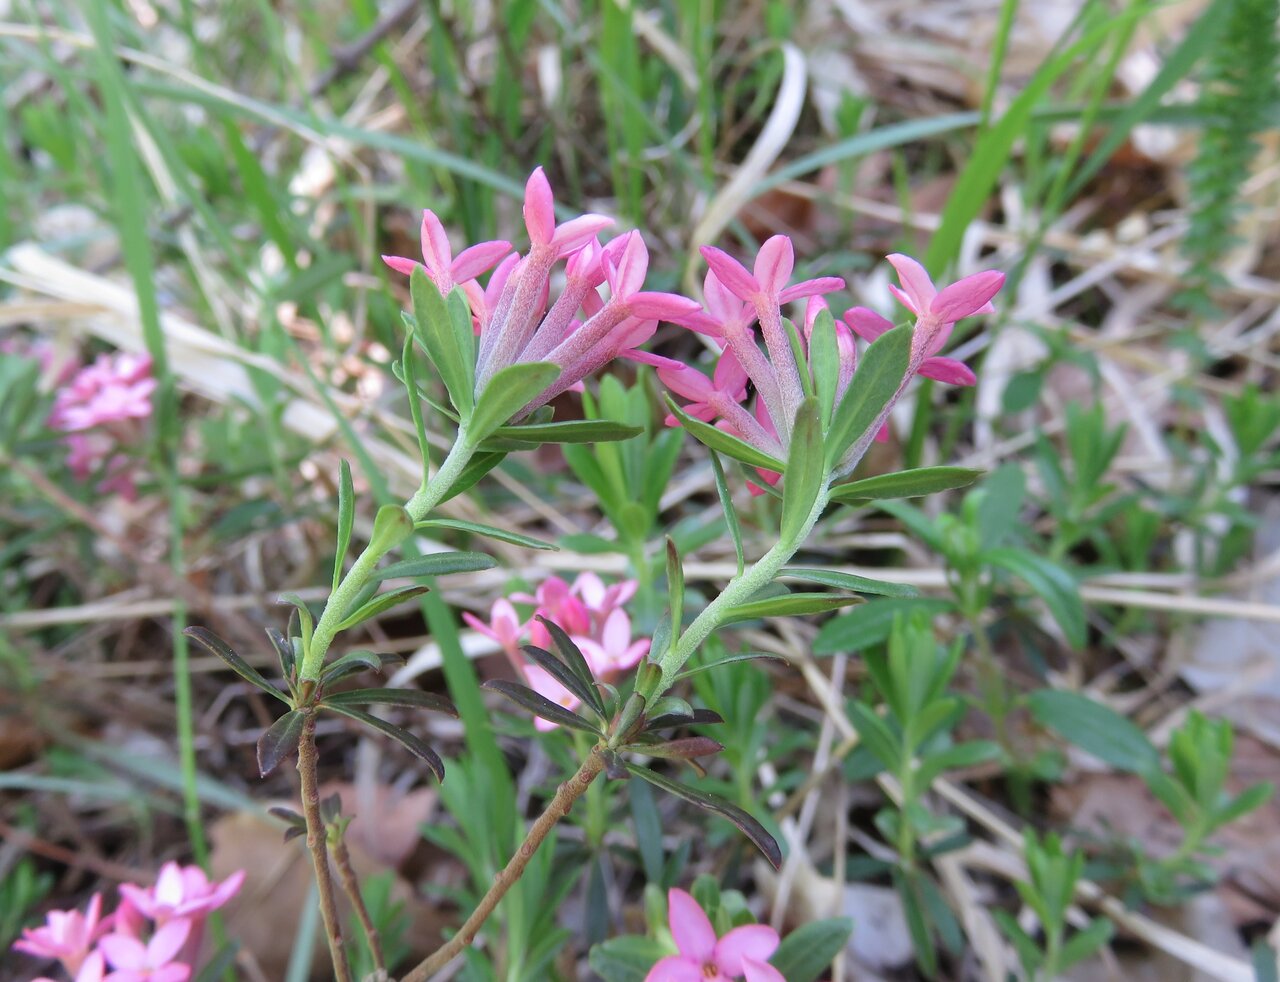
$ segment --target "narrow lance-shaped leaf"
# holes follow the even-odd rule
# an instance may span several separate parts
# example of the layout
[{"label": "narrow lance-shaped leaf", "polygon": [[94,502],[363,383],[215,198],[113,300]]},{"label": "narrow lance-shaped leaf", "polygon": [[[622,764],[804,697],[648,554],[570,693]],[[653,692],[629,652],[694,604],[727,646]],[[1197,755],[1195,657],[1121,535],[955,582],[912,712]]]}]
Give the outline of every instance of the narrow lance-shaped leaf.
[{"label": "narrow lance-shaped leaf", "polygon": [[459,715],[457,709],[449,699],[436,693],[418,689],[384,688],[362,688],[329,694],[324,697],[324,704],[330,706],[344,706],[377,704],[417,708],[443,713],[455,718]]},{"label": "narrow lance-shaped leaf", "polygon": [[755,818],[737,806],[717,795],[695,789],[671,780],[647,768],[627,762],[625,765],[632,775],[639,777],[670,793],[702,808],[716,813],[729,820],[748,836],[775,869],[780,869],[782,857],[778,843]]},{"label": "narrow lance-shaped leaf", "polygon": [[719,753],[724,749],[723,745],[712,739],[700,736],[693,736],[667,741],[636,744],[623,748],[652,757],[667,759],[690,760],[705,756],[711,756]]},{"label": "narrow lance-shaped leaf", "polygon": [[596,686],[597,682],[585,657],[577,645],[562,627],[549,618],[539,615],[538,619],[547,630],[556,652],[564,663],[577,677],[584,687],[596,695],[588,701],[594,705],[599,702],[598,710],[604,716],[604,708]]},{"label": "narrow lance-shaped leaf", "polygon": [[775,654],[759,652],[748,652],[746,653],[732,654],[680,672],[674,677],[673,681],[678,681],[727,664],[756,660],[772,660],[786,663],[787,659]]},{"label": "narrow lance-shaped leaf", "polygon": [[400,604],[429,592],[429,586],[410,586],[391,591],[376,597],[364,604],[342,621],[337,628],[339,632],[347,630]]},{"label": "narrow lance-shaped leaf", "polygon": [[911,598],[919,595],[917,588],[908,584],[893,583],[835,570],[795,567],[784,567],[779,576],[786,578],[793,578],[858,593],[900,598]]},{"label": "narrow lance-shaped leaf", "polygon": [[457,423],[458,419],[457,415],[429,400],[422,394],[417,381],[417,354],[413,342],[413,333],[412,328],[406,338],[402,353],[399,372],[393,371],[402,381],[407,391],[410,411],[416,434],[422,466],[422,479],[424,486],[430,478],[430,448],[422,406],[424,400]]},{"label": "narrow lance-shaped leaf", "polygon": [[832,918],[824,920],[811,921],[798,927],[784,938],[770,959],[770,964],[777,969],[788,982],[815,982],[829,967],[834,959],[845,947],[854,928],[854,922],[848,918]]},{"label": "narrow lance-shaped leaf", "polygon": [[696,439],[707,447],[748,465],[780,473],[786,469],[783,462],[757,449],[744,441],[702,421],[690,416],[667,394],[666,401],[673,414],[690,433]]},{"label": "narrow lance-shaped leaf", "polygon": [[416,336],[422,344],[445,385],[452,401],[464,421],[472,414],[474,394],[474,376],[467,371],[463,356],[458,347],[445,299],[421,267],[415,267],[410,277],[410,291],[416,325]]},{"label": "narrow lance-shaped leaf", "polygon": [[188,627],[182,633],[225,662],[230,668],[247,681],[266,693],[289,705],[289,698],[269,683],[261,674],[239,655],[222,639],[212,632],[202,627]]},{"label": "narrow lance-shaped leaf", "polygon": [[708,449],[711,459],[717,492],[730,536],[734,546],[737,565],[737,575],[741,577],[745,568],[745,558],[740,525],[718,454],[714,450]]},{"label": "narrow lance-shaped leaf", "polygon": [[788,543],[797,543],[814,508],[820,492],[825,472],[822,431],[815,398],[809,397],[798,407],[793,427],[783,490],[783,504],[781,520],[781,541]]},{"label": "narrow lance-shaped leaf", "polygon": [[467,491],[498,465],[507,455],[504,450],[494,452],[480,452],[475,455],[452,484],[442,500],[447,501]]},{"label": "narrow lance-shaped leaf", "polygon": [[532,662],[545,670],[563,687],[592,709],[602,721],[605,716],[603,701],[594,685],[588,685],[563,661],[544,649],[533,645],[526,645],[521,649]]},{"label": "narrow lance-shaped leaf", "polygon": [[992,565],[1008,570],[1024,581],[1043,600],[1069,642],[1076,650],[1084,646],[1087,632],[1084,609],[1076,580],[1060,566],[1042,556],[1011,548],[988,549],[981,557]]},{"label": "narrow lance-shaped leaf", "polygon": [[424,761],[440,781],[444,780],[445,771],[443,762],[437,753],[420,738],[411,732],[351,706],[326,704],[326,709],[360,722],[393,738],[416,756]]},{"label": "narrow lance-shaped leaf", "polygon": [[262,734],[257,743],[257,757],[261,776],[266,777],[284,759],[297,751],[300,737],[306,715],[300,710],[292,710],[279,718]]},{"label": "narrow lance-shaped leaf", "polygon": [[782,595],[736,605],[726,610],[719,624],[724,624],[775,616],[792,616],[823,612],[863,602],[860,597],[819,592]]},{"label": "narrow lance-shaped leaf", "polygon": [[703,708],[692,709],[691,715],[683,715],[675,713],[665,713],[657,715],[652,715],[646,719],[644,728],[645,732],[653,732],[658,730],[687,725],[712,725],[724,723],[723,718],[715,711]]},{"label": "narrow lance-shaped leaf", "polygon": [[481,393],[468,427],[468,438],[477,443],[487,438],[556,381],[561,371],[560,366],[547,362],[511,364],[496,373]]},{"label": "narrow lance-shaped leaf", "polygon": [[819,312],[812,329],[809,344],[809,369],[812,375],[814,391],[818,404],[820,417],[824,430],[829,429],[832,419],[839,376],[839,355],[833,316],[829,309],[824,308]]},{"label": "narrow lance-shaped leaf", "polygon": [[284,593],[277,598],[277,603],[294,607],[297,613],[304,652],[309,649],[314,627],[314,619],[308,606],[296,593]]},{"label": "narrow lance-shaped leaf", "polygon": [[325,667],[321,673],[321,682],[329,684],[363,671],[372,671],[382,674],[387,663],[404,660],[398,655],[389,653],[379,653],[363,650],[359,650],[346,653]]},{"label": "narrow lance-shaped leaf", "polygon": [[844,397],[835,410],[826,444],[826,463],[828,468],[834,467],[854,444],[866,438],[870,429],[901,386],[907,373],[912,332],[911,326],[904,324],[887,332],[873,342],[861,359]]},{"label": "narrow lance-shaped leaf", "polygon": [[912,469],[873,477],[838,485],[831,489],[832,499],[843,503],[856,503],[873,499],[885,499],[921,496],[969,486],[986,473],[976,469],[951,466],[936,466]]},{"label": "narrow lance-shaped leaf", "polygon": [[496,562],[492,557],[482,553],[472,552],[442,552],[400,561],[373,572],[373,579],[380,580],[405,577],[413,578],[437,576],[485,570],[495,566]]},{"label": "narrow lance-shaped leaf", "polygon": [[597,420],[568,420],[557,422],[522,424],[500,426],[492,433],[492,439],[539,445],[546,443],[585,444],[628,440],[643,433],[643,427],[634,426],[611,420],[601,419]]},{"label": "narrow lance-shaped leaf", "polygon": [[1148,773],[1160,767],[1160,755],[1142,729],[1113,709],[1081,693],[1061,690],[1043,689],[1031,693],[1027,700],[1028,708],[1037,722],[1059,734],[1062,738],[1116,768],[1137,773]]},{"label": "narrow lance-shaped leaf", "polygon": [[528,687],[505,680],[490,680],[483,683],[482,687],[494,690],[515,702],[535,715],[550,722],[599,736],[600,730],[584,718],[573,712],[551,701]]},{"label": "narrow lance-shaped leaf", "polygon": [[413,522],[406,510],[400,505],[389,504],[380,507],[375,516],[368,549],[378,556],[382,556],[399,545],[413,533]]},{"label": "narrow lance-shaped leaf", "polygon": [[350,467],[346,460],[342,459],[339,463],[339,479],[337,539],[332,582],[332,590],[336,590],[341,579],[344,563],[351,537],[354,522],[355,506],[353,482]]},{"label": "narrow lance-shaped leaf", "polygon": [[[666,565],[671,629],[669,646],[673,648],[678,644],[683,622],[685,584],[683,568],[679,552],[673,540],[667,536],[666,541]],[[658,657],[665,653],[659,652]]]},{"label": "narrow lance-shaped leaf", "polygon": [[415,524],[415,529],[441,528],[467,532],[532,549],[554,551],[559,548],[552,543],[508,530],[484,524],[456,519],[433,518],[420,521]]},{"label": "narrow lance-shaped leaf", "polygon": [[277,656],[285,680],[293,680],[296,660],[293,641],[274,628],[267,628],[265,632]]}]

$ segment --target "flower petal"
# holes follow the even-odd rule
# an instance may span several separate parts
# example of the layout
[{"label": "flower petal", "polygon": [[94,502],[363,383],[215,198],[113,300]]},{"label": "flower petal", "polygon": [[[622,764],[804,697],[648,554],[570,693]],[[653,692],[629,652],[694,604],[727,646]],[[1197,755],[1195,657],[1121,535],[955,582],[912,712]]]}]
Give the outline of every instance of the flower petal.
[{"label": "flower petal", "polygon": [[746,982],[786,982],[784,976],[775,968],[766,962],[747,957],[743,957],[743,966]]},{"label": "flower petal", "polygon": [[615,223],[612,218],[598,214],[587,214],[564,223],[555,229],[550,244],[556,248],[558,256],[563,257],[574,251],[589,241],[602,231]]},{"label": "flower petal", "polygon": [[782,290],[778,295],[777,300],[779,304],[785,304],[799,299],[828,293],[843,289],[846,281],[840,277],[820,277],[799,282]]},{"label": "flower petal", "polygon": [[993,270],[988,270],[964,278],[944,288],[933,300],[928,311],[943,322],[953,322],[980,312],[1001,289],[1005,281],[1005,273]]},{"label": "flower petal", "polygon": [[709,918],[690,894],[677,888],[671,888],[668,895],[669,913],[669,925],[677,947],[682,955],[701,965],[712,960],[717,948],[716,934]]},{"label": "flower petal", "polygon": [[445,229],[437,216],[429,209],[424,209],[421,228],[421,246],[425,265],[433,274],[438,275],[448,271],[453,260],[451,247]]},{"label": "flower petal", "polygon": [[715,944],[714,957],[715,964],[727,975],[734,977],[743,974],[743,959],[747,957],[765,962],[779,946],[779,936],[777,931],[766,925],[742,925],[733,929]]},{"label": "flower petal", "polygon": [[149,965],[157,968],[171,962],[182,948],[191,932],[192,922],[183,918],[177,918],[167,922],[156,931],[147,944],[147,956]]},{"label": "flower petal", "polygon": [[873,341],[894,327],[892,322],[866,307],[854,307],[847,310],[844,315],[844,321],[858,336],[868,341]]},{"label": "flower petal", "polygon": [[935,286],[923,266],[913,258],[902,254],[891,254],[887,258],[898,274],[904,292],[911,301],[910,305],[918,315],[929,311],[932,302],[937,293]]},{"label": "flower petal", "polygon": [[511,251],[512,247],[508,241],[495,240],[476,244],[462,251],[449,267],[450,276],[458,283],[473,279],[493,267]]},{"label": "flower petal", "polygon": [[709,246],[704,246],[700,250],[703,257],[722,285],[741,300],[748,301],[761,290],[760,282],[745,267],[722,250]]},{"label": "flower petal", "polygon": [[411,274],[414,268],[422,265],[422,264],[406,257],[383,255],[381,257],[385,264],[392,269],[400,273],[407,275]]},{"label": "flower petal", "polygon": [[772,296],[779,294],[786,286],[794,269],[794,248],[791,240],[788,236],[779,234],[771,237],[763,243],[757,255],[753,270],[755,278],[764,292]]},{"label": "flower petal", "polygon": [[925,360],[917,371],[919,375],[944,383],[965,386],[975,385],[977,380],[975,373],[965,364],[955,359],[943,357],[933,357]]},{"label": "flower petal", "polygon": [[555,233],[554,198],[549,184],[542,167],[538,166],[531,174],[526,184],[523,215],[531,243],[535,245],[549,245]]},{"label": "flower petal", "polygon": [[[98,942],[98,948],[114,969],[142,969],[147,964],[147,950],[145,945],[135,937],[121,934],[107,934]],[[172,923],[186,923],[176,921]]]},{"label": "flower petal", "polygon": [[660,292],[643,291],[631,294],[627,299],[627,308],[631,316],[644,319],[663,320],[682,324],[686,319],[700,310],[700,305],[695,301],[676,294]]},{"label": "flower petal", "polygon": [[706,982],[701,965],[694,961],[681,955],[671,955],[659,960],[650,970],[645,978],[645,982]]}]

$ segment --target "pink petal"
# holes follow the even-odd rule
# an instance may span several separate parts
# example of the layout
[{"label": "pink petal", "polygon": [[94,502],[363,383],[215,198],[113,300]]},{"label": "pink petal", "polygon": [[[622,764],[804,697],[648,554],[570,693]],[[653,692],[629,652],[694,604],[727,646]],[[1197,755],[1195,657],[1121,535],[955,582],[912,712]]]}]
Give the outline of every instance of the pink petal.
[{"label": "pink petal", "polygon": [[421,263],[405,257],[383,255],[381,258],[387,266],[400,273],[407,275],[411,274],[414,268],[422,265]]},{"label": "pink petal", "polygon": [[873,341],[894,327],[892,322],[866,307],[854,307],[845,312],[844,319],[848,326],[860,337],[868,341]]},{"label": "pink petal", "polygon": [[726,350],[722,354],[715,368],[713,376],[714,388],[719,391],[727,394],[736,401],[740,401],[745,398],[747,383],[749,378],[745,370],[731,350]]},{"label": "pink petal", "polygon": [[917,316],[921,316],[921,310],[927,311],[927,307],[922,308],[918,306],[915,300],[896,285],[890,284],[888,288],[891,294],[910,311]]},{"label": "pink petal", "polygon": [[669,892],[669,925],[677,947],[682,955],[700,964],[711,961],[717,949],[716,935],[709,918],[690,894],[677,888],[671,888]]},{"label": "pink petal", "polygon": [[554,198],[548,181],[541,166],[533,171],[526,184],[523,214],[531,243],[535,245],[549,245],[555,233]]},{"label": "pink petal", "polygon": [[875,437],[873,438],[875,442],[883,444],[889,442],[890,434],[888,423],[882,424]]},{"label": "pink petal", "polygon": [[776,235],[769,238],[760,248],[754,266],[754,275],[762,290],[771,296],[779,294],[786,286],[794,268],[794,250],[790,237],[783,235]]},{"label": "pink petal", "polygon": [[158,929],[147,944],[147,957],[151,966],[156,967],[165,965],[172,961],[184,945],[191,931],[192,925],[190,920],[178,918],[169,921]]},{"label": "pink petal", "polygon": [[673,955],[665,957],[657,962],[645,977],[645,982],[707,982],[702,970],[702,966],[697,962],[681,955]]},{"label": "pink petal", "polygon": [[657,292],[637,292],[630,295],[627,300],[627,308],[632,316],[647,319],[664,320],[678,323],[701,309],[697,302],[676,294]]},{"label": "pink petal", "polygon": [[186,982],[190,977],[192,970],[190,966],[179,963],[170,963],[151,973],[148,977],[148,982]]},{"label": "pink petal", "polygon": [[436,214],[428,209],[424,209],[421,228],[421,246],[425,265],[434,274],[438,275],[449,270],[452,261],[452,251],[445,229]]},{"label": "pink petal", "polygon": [[451,276],[455,281],[460,283],[473,279],[493,267],[511,251],[511,244],[505,241],[496,240],[480,243],[463,250],[448,268]]},{"label": "pink petal", "polygon": [[595,214],[586,214],[565,223],[556,228],[550,242],[556,249],[559,256],[566,256],[589,241],[602,231],[614,224],[614,220],[606,216]]},{"label": "pink petal", "polygon": [[[139,940],[131,936],[119,934],[108,934],[99,940],[98,947],[112,967],[118,969],[140,969],[147,966],[147,947]],[[179,920],[172,923],[186,923]]]},{"label": "pink petal", "polygon": [[968,366],[957,360],[944,357],[932,357],[923,362],[918,371],[919,375],[944,383],[965,386],[970,386],[976,384],[976,375]]},{"label": "pink petal", "polygon": [[838,277],[822,277],[806,280],[781,290],[777,297],[777,303],[786,304],[799,299],[833,292],[845,288],[845,279]]},{"label": "pink petal", "polygon": [[743,925],[730,931],[715,944],[714,957],[715,964],[727,975],[735,977],[743,973],[742,961],[745,956],[764,962],[772,955],[779,945],[779,934],[768,925]]},{"label": "pink petal", "polygon": [[929,312],[942,321],[951,323],[972,315],[983,309],[1003,286],[1006,276],[1000,271],[988,270],[964,278],[943,289],[934,299],[929,308]]},{"label": "pink petal", "polygon": [[709,378],[696,369],[680,365],[675,368],[660,367],[657,374],[664,385],[678,395],[696,402],[705,402],[714,394],[715,387]]},{"label": "pink petal", "polygon": [[210,910],[219,908],[227,903],[240,889],[246,877],[246,872],[242,870],[237,870],[215,886],[209,895],[210,905]]},{"label": "pink petal", "polygon": [[620,607],[612,611],[608,616],[601,631],[601,641],[606,650],[612,655],[624,654],[631,641],[631,624],[629,616]]},{"label": "pink petal", "polygon": [[606,589],[605,585],[598,575],[593,572],[587,571],[576,577],[570,590],[578,595],[589,608],[596,609],[605,601]]},{"label": "pink petal", "polygon": [[604,247],[604,261],[609,272],[607,277],[614,299],[622,299],[640,290],[646,274],[649,260],[648,252],[642,237],[638,231],[631,231],[617,238]]},{"label": "pink petal", "polygon": [[746,982],[786,982],[784,976],[775,968],[766,962],[744,957],[743,966]]},{"label": "pink petal", "polygon": [[700,249],[702,255],[722,285],[741,300],[748,301],[761,290],[760,282],[746,268],[722,250],[709,246],[705,246]]},{"label": "pink petal", "polygon": [[670,371],[682,370],[685,366],[679,361],[648,352],[636,351],[623,353],[632,360]]},{"label": "pink petal", "polygon": [[95,950],[89,954],[76,975],[75,982],[102,982],[105,971],[105,962],[101,952]]},{"label": "pink petal", "polygon": [[887,258],[898,274],[904,291],[911,301],[910,305],[918,315],[930,310],[930,306],[937,292],[927,272],[921,264],[911,257],[901,254],[891,254]]}]

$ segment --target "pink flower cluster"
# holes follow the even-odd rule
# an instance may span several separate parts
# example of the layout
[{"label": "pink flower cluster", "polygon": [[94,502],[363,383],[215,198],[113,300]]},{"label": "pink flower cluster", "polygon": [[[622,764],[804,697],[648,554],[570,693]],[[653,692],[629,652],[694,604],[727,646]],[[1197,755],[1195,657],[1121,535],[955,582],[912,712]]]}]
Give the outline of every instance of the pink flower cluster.
[{"label": "pink flower cluster", "polygon": [[[562,368],[559,378],[529,403],[526,412],[541,406],[619,356],[645,361],[651,357],[635,349],[655,333],[659,319],[678,320],[697,311],[697,303],[674,294],[643,291],[649,260],[647,248],[639,232],[627,232],[602,245],[598,234],[614,223],[604,215],[588,214],[557,225],[552,191],[542,168],[536,168],[526,184],[523,213],[531,246],[523,257],[506,241],[490,241],[471,246],[454,257],[442,224],[431,210],[424,211],[421,231],[423,263],[404,257],[382,256],[389,267],[406,274],[421,264],[434,284],[444,293],[459,285],[466,293],[479,339],[475,389],[477,398],[497,372],[516,363],[549,362]],[[557,263],[565,261],[562,290],[554,303],[550,303],[550,283]],[[476,279],[492,268],[492,274],[483,288]],[[607,299],[600,294],[602,284],[608,287]]]},{"label": "pink flower cluster", "polygon": [[[651,359],[666,387],[691,402],[686,410],[781,461],[787,458],[792,422],[804,395],[800,374],[809,366],[797,364],[782,317],[781,306],[804,297],[809,299],[801,342],[806,348],[818,313],[827,306],[821,295],[844,286],[840,278],[822,278],[790,284],[795,254],[789,238],[778,234],[762,244],[751,272],[721,250],[705,246],[701,251],[710,268],[704,283],[705,309],[679,322],[720,342],[724,349],[710,379],[693,367],[668,359]],[[993,311],[990,301],[1003,285],[1004,274],[992,270],[968,276],[938,292],[922,266],[903,254],[888,256],[903,285],[890,289],[916,318],[908,370],[901,386],[875,426],[847,452],[836,471],[842,475],[852,470],[874,436],[884,437],[884,420],[914,374],[956,384],[974,384],[974,374],[958,360],[936,356],[959,319]],[[836,324],[837,355],[839,359],[837,401],[844,395],[858,363],[854,335],[872,342],[893,325],[866,307],[853,307]],[[746,408],[749,381],[757,396],[754,411]],[[771,484],[780,480],[777,474],[761,470],[761,476]],[[765,344],[760,348],[754,329],[758,323]]]},{"label": "pink flower cluster", "polygon": [[152,410],[151,396],[157,384],[151,373],[151,360],[148,356],[121,352],[114,355],[101,355],[91,364],[79,370],[57,393],[49,422],[52,427],[68,434],[64,439],[69,448],[67,462],[76,478],[85,480],[96,474],[105,474],[96,489],[103,493],[118,493],[130,500],[136,498],[137,492],[133,474],[136,461],[123,449],[139,443],[142,423],[150,417]]},{"label": "pink flower cluster", "polygon": [[[545,626],[537,618],[542,617],[561,627],[580,648],[597,680],[608,682],[634,666],[647,654],[650,642],[646,639],[632,640],[631,619],[622,607],[636,593],[637,581],[629,580],[606,586],[596,574],[588,572],[579,575],[571,585],[559,577],[549,577],[538,586],[534,594],[518,593],[494,602],[488,624],[469,613],[462,614],[468,625],[497,642],[532,689],[566,709],[576,709],[580,701],[540,666],[528,663],[520,651],[523,642],[549,650],[552,641]],[[512,602],[534,605],[533,613],[522,622]],[[538,718],[534,724],[542,731],[554,730],[557,724]]]},{"label": "pink flower cluster", "polygon": [[[164,865],[154,886],[146,889],[131,883],[120,885],[121,900],[114,914],[102,918],[102,894],[94,894],[86,911],[50,911],[43,927],[25,930],[13,948],[40,958],[57,959],[76,982],[188,982],[198,961],[206,917],[233,897],[242,885],[245,874],[240,870],[220,882],[211,882],[198,866],[182,867],[172,862]],[[44,978],[34,982],[52,982]]]},{"label": "pink flower cluster", "polygon": [[778,933],[766,925],[744,925],[734,928],[718,939],[709,918],[689,893],[673,887],[668,894],[668,924],[679,953],[660,959],[647,974],[645,982],[726,982],[745,977],[746,982],[786,982],[781,973],[767,962],[781,943]]}]

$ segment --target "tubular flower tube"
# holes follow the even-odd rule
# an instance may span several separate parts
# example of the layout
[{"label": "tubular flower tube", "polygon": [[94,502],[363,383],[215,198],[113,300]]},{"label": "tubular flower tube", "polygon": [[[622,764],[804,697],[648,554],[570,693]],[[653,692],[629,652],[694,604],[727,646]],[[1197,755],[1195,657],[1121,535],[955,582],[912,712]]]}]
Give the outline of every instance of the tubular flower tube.
[{"label": "tubular flower tube", "polygon": [[[633,350],[653,334],[659,320],[681,321],[699,310],[698,303],[677,295],[642,290],[650,256],[639,232],[628,232],[603,245],[597,236],[613,222],[604,215],[589,214],[556,224],[554,197],[544,172],[537,167],[526,184],[523,212],[530,243],[527,254],[512,253],[510,243],[498,241],[471,246],[454,257],[442,226],[432,211],[424,212],[422,236],[424,264],[401,257],[383,257],[390,267],[407,274],[420,264],[442,294],[460,286],[465,293],[480,340],[475,362],[474,396],[477,400],[495,375],[511,365],[548,361],[560,368],[560,375],[518,413],[517,419],[571,388],[619,355],[645,360],[649,357]],[[551,280],[555,265],[566,262],[564,287],[548,309]],[[496,265],[484,289],[475,278]],[[601,298],[599,286],[608,283],[608,299]]]}]

